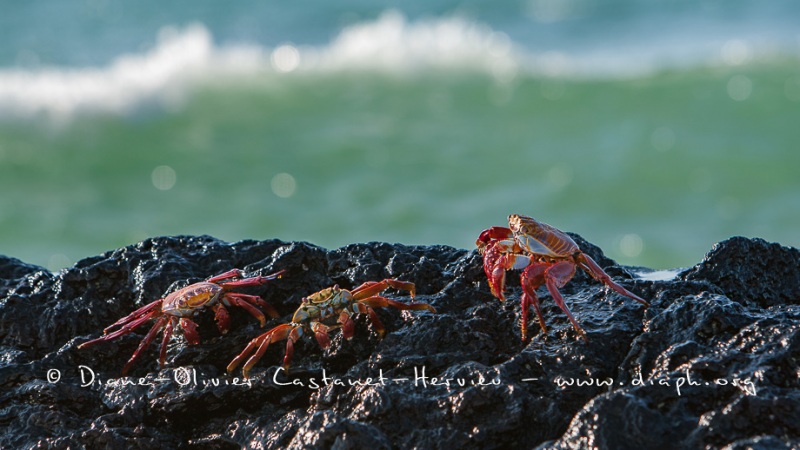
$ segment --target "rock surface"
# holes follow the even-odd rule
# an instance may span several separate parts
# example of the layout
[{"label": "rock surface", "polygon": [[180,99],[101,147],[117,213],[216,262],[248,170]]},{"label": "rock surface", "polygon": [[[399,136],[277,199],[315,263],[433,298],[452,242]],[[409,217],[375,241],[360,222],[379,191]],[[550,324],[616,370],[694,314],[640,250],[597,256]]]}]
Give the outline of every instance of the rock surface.
[{"label": "rock surface", "polygon": [[[755,239],[733,238],[716,245],[698,266],[659,277],[647,270],[617,266],[591,244],[572,236],[615,280],[652,303],[648,310],[579,273],[561,292],[589,338],[581,341],[545,289],[538,290],[549,329],[547,336],[532,321],[530,342],[520,342],[518,276],[509,274],[506,303],[492,297],[476,251],[380,243],[356,244],[330,251],[305,243],[246,241],[230,244],[208,237],[160,237],[85,260],[56,274],[11,258],[0,257],[0,421],[0,448],[190,448],[194,449],[277,448],[668,448],[786,449],[800,447],[800,251]],[[231,332],[220,336],[210,311],[197,317],[202,343],[191,347],[178,332],[170,342],[165,368],[158,368],[157,340],[124,378],[119,374],[149,326],[115,340],[79,350],[77,345],[100,335],[104,327],[166,293],[237,266],[250,275],[287,270],[285,277],[268,285],[242,290],[263,297],[283,315],[268,322],[267,329],[290,320],[302,297],[334,284],[350,289],[363,282],[391,277],[416,283],[418,301],[433,304],[438,312],[378,310],[388,334],[380,340],[366,316],[357,319],[355,337],[348,341],[335,331],[330,349],[322,350],[310,336],[298,341],[289,374],[279,371],[284,345],[272,345],[244,382],[239,371],[227,376],[225,367],[261,329],[249,314],[233,307]],[[408,302],[406,293],[388,290],[387,296]]]}]

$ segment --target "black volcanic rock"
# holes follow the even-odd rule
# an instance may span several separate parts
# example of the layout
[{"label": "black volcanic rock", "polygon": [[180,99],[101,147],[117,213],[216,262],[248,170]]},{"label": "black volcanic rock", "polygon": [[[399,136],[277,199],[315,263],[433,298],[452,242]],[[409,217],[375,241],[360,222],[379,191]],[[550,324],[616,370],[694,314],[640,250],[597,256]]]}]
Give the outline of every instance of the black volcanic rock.
[{"label": "black volcanic rock", "polygon": [[[619,267],[596,247],[573,235],[579,245],[619,282],[652,303],[648,310],[580,273],[561,291],[589,338],[581,341],[545,289],[538,290],[550,332],[544,336],[533,319],[530,342],[520,342],[518,275],[508,274],[508,302],[500,302],[490,294],[478,253],[441,246],[409,246],[381,243],[354,244],[330,251],[305,243],[245,241],[231,244],[208,237],[159,237],[84,260],[56,274],[11,258],[0,257],[0,395],[0,448],[377,448],[795,448],[800,446],[800,299],[800,251],[756,239],[734,238],[717,245],[698,266],[660,279],[644,270]],[[124,378],[119,373],[150,325],[121,338],[79,350],[77,345],[100,335],[104,327],[166,293],[235,267],[262,276],[285,268],[286,276],[267,285],[241,291],[262,296],[283,315],[268,322],[267,329],[290,320],[302,297],[334,284],[350,289],[368,280],[395,278],[415,282],[418,300],[435,306],[438,312],[377,310],[388,334],[379,340],[368,318],[358,317],[354,339],[347,341],[335,330],[330,348],[323,351],[309,335],[298,341],[289,374],[279,370],[285,344],[272,345],[245,382],[239,371],[227,376],[226,365],[254,337],[264,332],[249,314],[233,307],[231,332],[220,336],[210,311],[197,317],[202,343],[190,347],[178,332],[169,345],[166,368],[158,369],[157,340]],[[407,302],[407,294],[389,290],[386,295]]]}]

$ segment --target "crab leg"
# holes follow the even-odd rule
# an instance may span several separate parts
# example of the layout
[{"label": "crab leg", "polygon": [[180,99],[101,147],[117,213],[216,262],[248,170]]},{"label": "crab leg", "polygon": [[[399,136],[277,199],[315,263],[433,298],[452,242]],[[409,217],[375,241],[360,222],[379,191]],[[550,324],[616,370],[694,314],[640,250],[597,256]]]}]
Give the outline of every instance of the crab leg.
[{"label": "crab leg", "polygon": [[160,311],[156,310],[155,311],[151,311],[144,315],[133,320],[130,320],[126,323],[118,330],[95,339],[83,343],[78,346],[78,348],[84,348],[103,341],[108,341],[129,333],[152,318],[156,317],[161,314]]},{"label": "crab leg", "polygon": [[649,302],[632,293],[623,287],[614,282],[606,272],[589,256],[585,254],[581,254],[577,259],[577,263],[595,279],[610,287],[615,291],[622,295],[630,298],[646,306],[649,306]]},{"label": "crab leg", "polygon": [[294,327],[290,332],[287,341],[285,354],[282,366],[285,371],[289,371],[288,370],[293,354],[294,350],[293,346],[296,341],[301,337],[302,333],[302,327]]},{"label": "crab leg", "polygon": [[235,293],[225,293],[223,299],[226,299],[234,305],[244,309],[260,321],[262,327],[266,324],[266,319],[263,313],[255,307],[257,306],[263,309],[273,318],[279,317],[277,310],[258,296]]},{"label": "crab leg", "polygon": [[[285,270],[281,270],[277,272],[266,276],[259,276],[226,282],[218,283],[217,284],[226,290],[238,287],[253,286],[262,285],[279,278],[285,273]],[[214,278],[223,277],[226,273]],[[235,272],[236,268],[228,273]],[[238,271],[238,275],[241,276],[241,271]],[[221,279],[230,278],[231,277],[225,277]],[[209,282],[213,282],[210,279]]]},{"label": "crab leg", "polygon": [[166,359],[167,345],[171,337],[175,321],[174,319],[168,319],[164,330],[162,342],[160,347],[159,360],[159,366],[163,367]]},{"label": "crab leg", "polygon": [[125,376],[128,370],[141,354],[142,350],[148,346],[154,339],[158,333],[170,319],[162,316],[156,322],[141,342],[136,350],[123,368],[122,375]]},{"label": "crab leg", "polygon": [[262,312],[255,305],[262,307],[271,317],[275,318],[279,316],[276,310],[270,305],[257,296],[234,293],[225,293],[222,298],[222,302],[215,304],[212,308],[215,313],[215,319],[219,330],[223,335],[228,332],[230,324],[230,317],[225,305],[239,307],[245,310],[258,320],[263,328],[266,323],[266,318]]},{"label": "crab leg", "polygon": [[[223,299],[228,301],[231,305],[237,306],[243,309],[257,319],[258,319],[262,328],[266,325],[266,318],[262,312],[255,307],[249,302],[243,299],[236,294],[228,293],[224,295]],[[272,312],[276,313],[273,308]]]},{"label": "crab leg", "polygon": [[411,297],[413,298],[415,294],[415,287],[414,283],[401,281],[394,279],[385,279],[379,282],[372,281],[366,282],[352,290],[351,293],[356,300],[359,300],[371,297],[380,292],[387,289],[388,287],[392,287],[396,289],[409,291]]},{"label": "crab leg", "polygon": [[[265,345],[268,346],[271,341],[273,330],[255,338],[250,341],[243,351],[230,362],[226,369],[229,374],[232,373],[234,369],[257,348],[260,350],[260,347]],[[261,352],[262,356],[263,352]]]},{"label": "crab leg", "polygon": [[385,328],[374,309],[367,304],[361,302],[357,304],[361,313],[366,312],[378,335],[381,339],[385,334]]},{"label": "crab leg", "polygon": [[[255,353],[246,362],[243,368],[243,374],[247,379],[249,371],[261,358],[270,344],[290,337],[290,335],[296,335],[295,339],[299,338],[300,331],[294,331],[302,328],[297,325],[291,324],[282,324],[251,340],[242,352],[232,360],[227,367],[227,372],[230,373],[234,370],[256,349]],[[289,344],[287,342],[287,352],[290,352]],[[293,346],[290,350],[293,351]]]},{"label": "crab leg", "polygon": [[556,303],[565,313],[575,329],[585,341],[587,340],[585,332],[578,324],[566,305],[563,298],[558,289],[564,286],[574,275],[576,268],[575,264],[569,261],[561,261],[550,266],[545,272],[545,283],[548,290]]},{"label": "crab leg", "polygon": [[227,279],[236,278],[241,278],[243,275],[242,270],[234,268],[226,272],[212,277],[207,279],[206,281],[211,283],[220,284],[219,282]]},{"label": "crab leg", "polygon": [[367,312],[376,330],[381,337],[385,334],[385,328],[373,308],[392,307],[401,310],[427,310],[436,314],[436,310],[431,305],[424,303],[414,303],[408,304],[396,301],[380,296],[374,296],[357,301],[360,312]]},{"label": "crab leg", "polygon": [[390,306],[400,310],[427,310],[433,313],[437,313],[434,307],[425,303],[404,303],[389,299],[385,297],[378,296],[374,296],[365,299],[359,300],[359,303],[369,306],[373,308],[388,307]]},{"label": "crab leg", "polygon": [[520,278],[523,292],[521,299],[522,306],[521,323],[522,342],[526,341],[527,337],[528,307],[531,303],[533,305],[538,318],[541,329],[546,335],[547,329],[540,307],[539,301],[535,291],[539,287],[545,283],[545,272],[549,264],[541,263],[536,263],[529,266],[523,271]]},{"label": "crab leg", "polygon": [[163,300],[163,298],[143,306],[124,317],[115,322],[104,329],[104,334],[109,332],[112,329],[118,326],[123,327],[127,324],[136,320],[140,316],[151,312],[155,309],[160,309],[161,304]]}]

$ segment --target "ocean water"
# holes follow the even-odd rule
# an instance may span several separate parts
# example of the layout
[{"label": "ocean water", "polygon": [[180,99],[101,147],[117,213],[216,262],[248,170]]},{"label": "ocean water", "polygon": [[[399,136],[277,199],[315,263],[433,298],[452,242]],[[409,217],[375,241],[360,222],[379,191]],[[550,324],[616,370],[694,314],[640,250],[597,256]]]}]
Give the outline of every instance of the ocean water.
[{"label": "ocean water", "polygon": [[623,264],[663,269],[693,265],[716,242],[738,234],[800,247],[800,3],[793,1],[643,1],[534,0],[509,2],[296,2],[291,4],[194,2],[33,1],[4,7],[0,27],[0,253],[57,270],[89,256],[158,235],[209,234],[229,241],[273,238],[308,241],[328,248],[374,240],[471,248],[481,229],[504,224],[509,213],[528,214],[564,230],[577,232]]}]

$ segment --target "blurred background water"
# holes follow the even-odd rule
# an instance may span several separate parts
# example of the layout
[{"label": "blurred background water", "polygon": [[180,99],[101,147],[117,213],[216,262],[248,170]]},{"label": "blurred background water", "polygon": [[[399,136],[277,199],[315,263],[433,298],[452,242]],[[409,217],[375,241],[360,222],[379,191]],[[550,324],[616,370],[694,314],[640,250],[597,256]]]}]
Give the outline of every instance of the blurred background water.
[{"label": "blurred background water", "polygon": [[716,242],[734,235],[755,236],[799,247],[800,201],[800,2],[744,0],[669,1],[631,0],[408,1],[264,2],[62,0],[5,4],[0,24],[0,253],[56,270],[93,255],[156,235],[209,234],[225,240],[277,238],[308,241],[328,248],[373,240],[472,248],[481,229],[504,224],[508,213],[526,214],[586,238],[622,264],[669,268],[694,264]]}]

